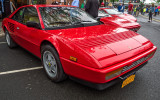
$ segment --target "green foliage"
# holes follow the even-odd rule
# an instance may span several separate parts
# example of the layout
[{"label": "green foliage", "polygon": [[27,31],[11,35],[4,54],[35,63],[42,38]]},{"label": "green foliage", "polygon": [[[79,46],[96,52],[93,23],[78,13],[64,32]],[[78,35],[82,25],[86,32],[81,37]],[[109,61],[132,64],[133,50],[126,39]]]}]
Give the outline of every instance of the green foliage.
[{"label": "green foliage", "polygon": [[110,2],[114,2],[112,1],[117,2],[120,0],[110,0]]},{"label": "green foliage", "polygon": [[158,4],[160,1],[160,0],[157,0]]}]

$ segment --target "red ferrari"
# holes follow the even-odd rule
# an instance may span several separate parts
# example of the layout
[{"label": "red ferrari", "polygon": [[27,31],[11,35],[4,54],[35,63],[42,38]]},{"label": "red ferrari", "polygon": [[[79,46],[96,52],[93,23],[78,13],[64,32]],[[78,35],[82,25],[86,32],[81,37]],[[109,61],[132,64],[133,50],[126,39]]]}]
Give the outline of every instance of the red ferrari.
[{"label": "red ferrari", "polygon": [[126,28],[133,31],[137,32],[140,28],[140,24],[134,21],[127,20],[123,18],[116,16],[114,16],[114,17],[108,14],[103,10],[99,10],[98,14],[98,18],[96,19],[98,19],[104,23],[107,24],[109,24],[121,27]]},{"label": "red ferrari", "polygon": [[118,12],[117,10],[108,8],[100,8],[100,10],[104,11],[108,14],[109,14],[114,17],[120,17],[127,20],[132,21],[138,22],[137,21],[137,19],[133,16],[129,14]]},{"label": "red ferrari", "polygon": [[9,47],[12,48],[16,47],[18,45],[24,48],[33,54],[41,59],[45,71],[47,75],[52,81],[57,82],[63,81],[68,75],[70,78],[94,88],[101,90],[106,88],[120,81],[123,81],[122,86],[123,87],[130,83],[134,81],[136,71],[142,67],[147,64],[148,60],[152,58],[157,48],[147,39],[139,34],[124,28],[116,27],[117,26],[106,25],[94,19],[89,15],[82,10],[78,8],[70,6],[48,5],[28,5],[19,8],[8,17],[3,20],[2,27],[5,33],[6,40]]}]

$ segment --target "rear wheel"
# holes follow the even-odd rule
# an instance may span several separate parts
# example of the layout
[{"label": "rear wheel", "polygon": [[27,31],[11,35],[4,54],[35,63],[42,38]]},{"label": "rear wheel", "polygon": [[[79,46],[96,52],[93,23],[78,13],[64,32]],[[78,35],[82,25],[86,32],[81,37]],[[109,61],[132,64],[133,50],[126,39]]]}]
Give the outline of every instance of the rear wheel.
[{"label": "rear wheel", "polygon": [[7,29],[5,31],[5,36],[7,44],[9,47],[9,48],[13,48],[17,46],[17,45],[13,40],[10,35]]},{"label": "rear wheel", "polygon": [[64,72],[62,66],[58,55],[55,49],[50,45],[45,45],[43,46],[42,47],[41,53],[42,57],[41,58],[43,66],[47,75],[52,81],[57,82],[64,81],[62,80],[66,79],[66,75],[67,76]]}]

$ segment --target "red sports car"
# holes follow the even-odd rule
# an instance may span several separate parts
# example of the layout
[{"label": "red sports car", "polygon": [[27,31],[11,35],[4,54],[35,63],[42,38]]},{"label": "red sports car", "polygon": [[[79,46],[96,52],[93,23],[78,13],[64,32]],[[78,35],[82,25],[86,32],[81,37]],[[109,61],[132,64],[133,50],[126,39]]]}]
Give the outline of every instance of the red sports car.
[{"label": "red sports car", "polygon": [[114,17],[120,17],[124,19],[137,22],[137,19],[133,16],[129,14],[118,12],[117,10],[108,8],[100,8],[99,10],[105,11],[108,15],[109,14]]},{"label": "red sports car", "polygon": [[5,33],[6,40],[9,47],[13,48],[19,45],[41,59],[45,71],[48,76],[51,80],[55,82],[59,82],[63,80],[68,76],[72,79],[97,89],[101,90],[106,88],[120,81],[123,81],[122,88],[134,80],[136,71],[142,67],[146,64],[148,60],[152,58],[157,48],[147,39],[139,34],[134,32],[127,29],[109,25],[104,24],[94,19],[89,15],[82,10],[78,8],[70,6],[48,5],[28,5],[19,8],[8,17],[3,20],[2,27]]},{"label": "red sports car", "polygon": [[108,14],[103,10],[99,10],[98,15],[98,19],[101,19],[99,20],[106,24],[109,24],[121,27],[126,28],[133,31],[137,32],[140,28],[140,24],[134,21],[127,20],[117,16],[112,17],[112,16]]}]

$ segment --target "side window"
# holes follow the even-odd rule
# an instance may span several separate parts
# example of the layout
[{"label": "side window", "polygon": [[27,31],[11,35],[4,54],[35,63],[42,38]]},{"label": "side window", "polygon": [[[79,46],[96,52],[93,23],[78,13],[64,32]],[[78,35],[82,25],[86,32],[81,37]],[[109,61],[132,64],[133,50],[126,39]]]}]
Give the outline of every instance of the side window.
[{"label": "side window", "polygon": [[39,24],[40,23],[38,15],[36,8],[32,7],[27,7],[26,9],[25,7],[24,14],[23,24],[27,25],[25,24],[29,21],[33,21]]},{"label": "side window", "polygon": [[23,21],[23,14],[24,8],[21,8],[20,10],[15,13],[12,17],[12,19],[18,22],[22,23]]}]

